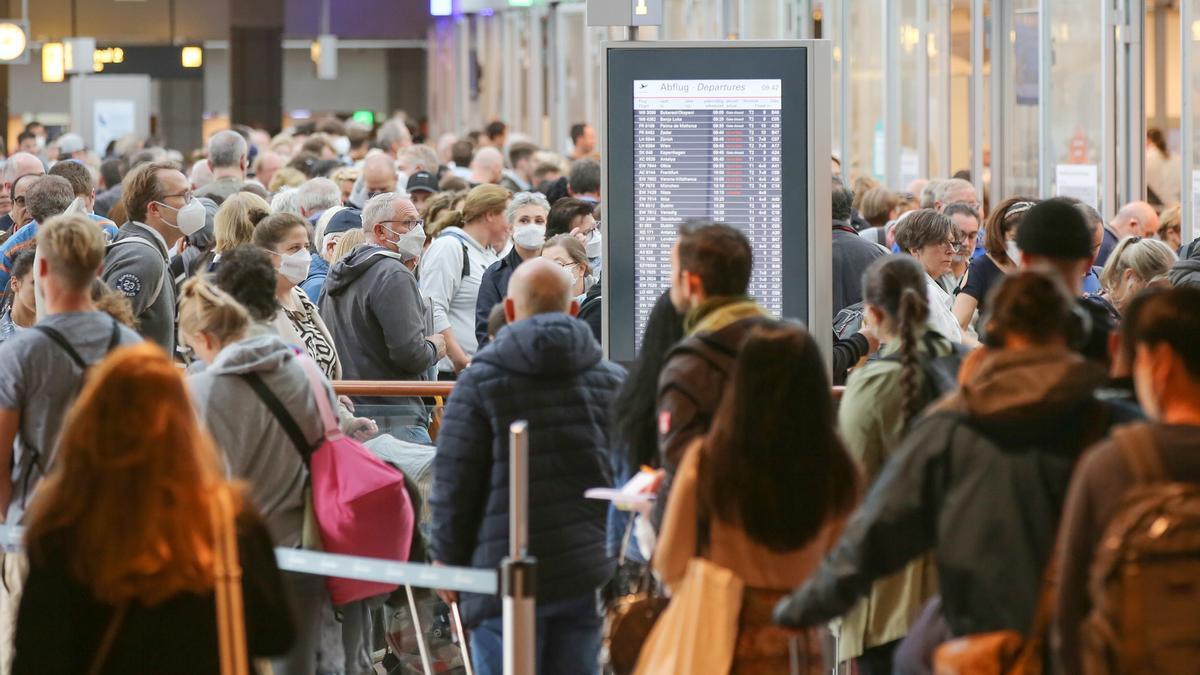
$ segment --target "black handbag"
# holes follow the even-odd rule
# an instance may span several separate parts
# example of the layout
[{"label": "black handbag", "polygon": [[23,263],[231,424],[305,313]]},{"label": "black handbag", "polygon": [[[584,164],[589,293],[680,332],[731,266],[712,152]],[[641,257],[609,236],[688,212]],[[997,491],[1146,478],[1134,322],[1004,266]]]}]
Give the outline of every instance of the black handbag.
[{"label": "black handbag", "polygon": [[642,647],[654,625],[669,603],[653,577],[651,563],[644,563],[639,575],[632,567],[637,564],[625,559],[632,535],[635,517],[631,515],[623,539],[613,586],[620,586],[624,572],[635,572],[638,580],[627,589],[618,589],[606,606],[602,644],[601,659],[607,670],[615,675],[630,675],[636,667]]}]

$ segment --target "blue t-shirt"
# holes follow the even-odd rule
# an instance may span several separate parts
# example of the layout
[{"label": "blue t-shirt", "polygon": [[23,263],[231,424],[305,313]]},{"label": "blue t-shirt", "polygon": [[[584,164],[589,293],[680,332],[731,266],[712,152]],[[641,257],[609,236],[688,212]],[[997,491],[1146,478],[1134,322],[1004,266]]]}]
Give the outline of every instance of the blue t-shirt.
[{"label": "blue t-shirt", "polygon": [[984,310],[986,297],[993,286],[1004,277],[1004,271],[997,266],[990,256],[985,255],[971,260],[965,279],[955,294],[964,294],[977,300],[977,309],[982,314]]}]

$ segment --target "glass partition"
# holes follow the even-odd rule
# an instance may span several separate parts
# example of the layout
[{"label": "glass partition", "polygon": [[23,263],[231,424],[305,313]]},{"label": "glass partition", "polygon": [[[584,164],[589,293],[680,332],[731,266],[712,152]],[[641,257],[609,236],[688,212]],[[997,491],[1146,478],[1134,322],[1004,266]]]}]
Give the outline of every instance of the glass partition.
[{"label": "glass partition", "polygon": [[[1048,169],[1053,194],[1080,193],[1088,189],[1094,190],[1098,202],[1102,202],[1101,178],[1104,174],[1102,163],[1105,107],[1100,98],[1103,94],[1102,37],[1099,3],[1094,0],[1055,0],[1045,3],[1049,10],[1050,43],[1053,57],[1050,63],[1048,126]],[[1101,204],[1102,212],[1110,210],[1112,205]],[[1070,185],[1060,185],[1060,178],[1070,181]],[[1091,185],[1088,181],[1089,176],[1095,176]]]},{"label": "glass partition", "polygon": [[850,179],[860,176],[869,176],[882,181],[886,171],[887,141],[884,128],[883,76],[885,7],[887,0],[852,0],[847,21],[849,44],[841,46],[849,67],[847,87],[848,105],[844,119],[847,129],[848,151],[843,159],[843,174]]}]

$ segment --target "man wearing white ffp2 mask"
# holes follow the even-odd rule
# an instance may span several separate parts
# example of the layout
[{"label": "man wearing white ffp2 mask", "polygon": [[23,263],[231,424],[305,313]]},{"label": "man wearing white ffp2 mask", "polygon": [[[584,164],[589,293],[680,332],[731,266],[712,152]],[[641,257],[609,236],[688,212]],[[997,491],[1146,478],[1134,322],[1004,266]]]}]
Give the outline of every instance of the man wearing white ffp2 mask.
[{"label": "man wearing white ffp2 mask", "polygon": [[550,207],[544,196],[539,193],[522,192],[514,195],[506,211],[506,219],[512,230],[513,245],[507,255],[484,271],[476,301],[475,322],[475,332],[480,348],[488,342],[488,322],[494,307],[502,303],[507,294],[509,280],[517,267],[525,261],[540,256],[546,237]]},{"label": "man wearing white ffp2 mask", "polygon": [[107,285],[127,296],[131,302],[143,336],[157,343],[170,353],[174,353],[175,339],[174,319],[175,311],[175,289],[168,265],[168,253],[183,236],[194,234],[204,227],[206,215],[203,205],[192,199],[189,180],[169,162],[155,162],[141,165],[129,173],[124,182],[123,200],[129,220],[119,231],[113,243],[108,248],[101,277]]}]

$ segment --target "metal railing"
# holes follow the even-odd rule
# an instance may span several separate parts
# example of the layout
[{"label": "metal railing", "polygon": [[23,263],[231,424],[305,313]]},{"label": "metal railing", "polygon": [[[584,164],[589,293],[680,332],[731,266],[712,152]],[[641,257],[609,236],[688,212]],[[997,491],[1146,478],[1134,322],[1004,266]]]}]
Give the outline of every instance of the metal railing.
[{"label": "metal railing", "polygon": [[[455,382],[405,381],[372,381],[338,380],[332,382],[335,392],[340,395],[355,396],[414,396],[431,397],[435,396],[448,397],[453,390]],[[841,400],[845,390],[845,386],[833,386],[832,391],[834,400]]]}]

